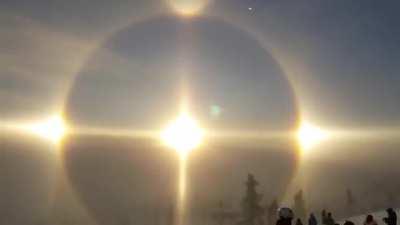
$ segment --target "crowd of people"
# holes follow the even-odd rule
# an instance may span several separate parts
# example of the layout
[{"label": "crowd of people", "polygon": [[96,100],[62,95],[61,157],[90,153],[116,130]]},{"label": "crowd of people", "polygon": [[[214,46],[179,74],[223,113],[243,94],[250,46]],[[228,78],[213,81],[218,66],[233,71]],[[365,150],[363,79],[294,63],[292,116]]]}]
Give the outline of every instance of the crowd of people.
[{"label": "crowd of people", "polygon": [[[291,225],[294,218],[294,212],[289,208],[281,208],[279,211],[279,217],[275,225]],[[321,225],[341,225],[335,221],[332,214],[332,213],[325,210],[321,211]],[[397,213],[391,208],[386,209],[387,217],[383,218],[383,222],[387,225],[397,225]],[[378,223],[372,215],[367,215],[363,225],[378,225]],[[308,225],[318,225],[318,221],[315,215],[311,212],[308,219]],[[342,225],[355,225],[355,223],[347,219]],[[295,225],[303,225],[302,219],[298,218],[295,223]]]}]

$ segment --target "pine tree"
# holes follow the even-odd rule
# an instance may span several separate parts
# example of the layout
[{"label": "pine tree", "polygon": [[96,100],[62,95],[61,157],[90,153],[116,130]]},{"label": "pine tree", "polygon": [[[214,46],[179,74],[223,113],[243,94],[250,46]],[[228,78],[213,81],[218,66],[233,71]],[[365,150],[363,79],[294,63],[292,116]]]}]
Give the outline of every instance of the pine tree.
[{"label": "pine tree", "polygon": [[262,218],[263,214],[263,209],[261,205],[262,195],[258,193],[257,192],[256,187],[258,186],[258,182],[257,182],[252,174],[249,174],[247,179],[246,186],[246,194],[242,201],[242,208],[243,224],[249,225],[262,224],[263,224]]}]

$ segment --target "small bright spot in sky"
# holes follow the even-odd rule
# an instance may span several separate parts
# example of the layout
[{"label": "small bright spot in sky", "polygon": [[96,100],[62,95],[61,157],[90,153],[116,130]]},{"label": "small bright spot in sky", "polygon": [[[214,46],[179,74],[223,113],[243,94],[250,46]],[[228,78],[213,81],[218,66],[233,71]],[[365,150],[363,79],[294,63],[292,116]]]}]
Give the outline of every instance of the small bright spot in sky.
[{"label": "small bright spot in sky", "polygon": [[62,117],[58,115],[55,115],[46,120],[38,122],[35,122],[26,126],[25,130],[26,129],[30,132],[43,138],[49,140],[54,143],[57,143],[62,139],[65,134],[66,130],[66,126]]},{"label": "small bright spot in sky", "polygon": [[162,141],[168,146],[176,150],[181,156],[185,156],[191,151],[200,145],[203,139],[204,132],[199,126],[196,121],[192,118],[186,113],[182,113],[177,119],[168,124],[164,131],[162,132],[161,137]]},{"label": "small bright spot in sky", "polygon": [[248,10],[251,11],[254,9],[251,7],[249,7]]},{"label": "small bright spot in sky", "polygon": [[310,150],[328,137],[328,133],[320,128],[308,122],[303,122],[300,127],[297,133],[297,137],[301,147],[302,152],[306,152]]}]

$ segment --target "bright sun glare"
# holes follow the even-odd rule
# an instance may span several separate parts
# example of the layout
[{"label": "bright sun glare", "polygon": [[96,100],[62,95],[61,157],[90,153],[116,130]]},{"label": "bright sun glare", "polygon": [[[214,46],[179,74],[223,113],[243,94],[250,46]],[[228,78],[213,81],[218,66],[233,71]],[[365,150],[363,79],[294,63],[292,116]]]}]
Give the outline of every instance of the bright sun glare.
[{"label": "bright sun glare", "polygon": [[66,126],[62,117],[57,115],[53,116],[48,119],[43,121],[37,122],[27,125],[25,129],[26,129],[30,132],[39,136],[45,139],[47,139],[54,143],[58,143],[63,137],[65,134],[66,130]]},{"label": "bright sun glare", "polygon": [[208,3],[209,0],[168,0],[168,2],[171,8],[177,13],[182,16],[190,17],[194,16],[198,14],[205,8]]},{"label": "bright sun glare", "polygon": [[301,147],[302,152],[306,152],[310,150],[328,137],[328,133],[320,128],[307,122],[303,122],[300,127],[297,133],[297,137]]},{"label": "bright sun glare", "polygon": [[185,156],[191,151],[200,145],[202,141],[204,135],[204,131],[200,128],[196,121],[190,117],[187,113],[182,113],[178,118],[170,123],[161,134],[162,141],[168,146],[176,150],[181,156]]}]

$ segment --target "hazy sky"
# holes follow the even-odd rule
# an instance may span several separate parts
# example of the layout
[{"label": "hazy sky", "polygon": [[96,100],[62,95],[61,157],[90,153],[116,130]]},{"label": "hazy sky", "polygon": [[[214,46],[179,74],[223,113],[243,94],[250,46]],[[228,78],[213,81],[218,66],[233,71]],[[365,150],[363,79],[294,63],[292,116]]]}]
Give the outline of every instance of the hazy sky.
[{"label": "hazy sky", "polygon": [[[397,128],[400,124],[400,63],[399,1],[349,0],[324,1],[320,0],[212,0],[196,18],[186,18],[178,15],[162,0],[125,1],[1,0],[0,7],[0,122],[46,117],[64,108],[68,121],[80,125],[140,129],[145,128],[156,129],[177,114],[182,85],[190,97],[193,114],[206,126],[213,129],[286,130],[292,129],[300,112],[313,122],[322,126],[356,129],[383,128]],[[268,201],[277,196],[282,197],[298,166],[303,168],[302,181],[311,205],[317,207],[326,206],[340,208],[346,185],[359,191],[358,196],[371,196],[383,199],[399,185],[392,178],[398,177],[400,169],[397,165],[399,143],[396,139],[385,140],[376,138],[367,140],[362,139],[333,141],[318,148],[320,154],[300,165],[292,142],[262,145],[225,146],[213,143],[195,153],[189,166],[195,212],[214,205],[222,198],[228,202],[239,200],[247,172],[253,172],[262,184],[260,188]],[[176,184],[176,158],[173,153],[162,151],[159,145],[124,138],[96,137],[70,137],[63,149],[65,171],[79,199],[100,224],[115,224],[115,219],[139,221],[145,216],[140,208],[151,208],[156,203],[167,209]],[[42,200],[61,168],[53,164],[53,155],[40,153],[36,149],[48,150],[44,143],[14,134],[2,134],[1,144],[6,156],[1,158],[4,183],[10,184],[0,192],[2,196],[17,196],[19,192],[27,192],[24,185],[33,185],[32,177],[39,177],[31,196],[6,199],[0,209],[11,218],[9,224],[33,223],[35,216],[47,211],[47,205],[31,213],[30,207],[35,208],[36,204],[23,205],[24,199]],[[6,210],[25,210],[25,221]],[[126,217],[133,210],[136,218]],[[222,110],[215,115],[215,107]],[[369,204],[374,200],[362,199]],[[374,202],[378,208],[384,205]]]},{"label": "hazy sky", "polygon": [[[398,120],[399,77],[397,73],[399,69],[397,61],[399,50],[398,16],[396,12],[399,4],[394,1],[377,2],[373,1],[284,1],[239,0],[235,1],[216,1],[208,6],[203,13],[226,18],[232,24],[261,34],[265,45],[271,46],[284,57],[271,56],[279,59],[292,74],[289,75],[299,88],[297,95],[302,101],[302,107],[317,120],[325,124],[348,126],[352,124],[357,126],[382,125],[396,125]],[[50,112],[61,100],[66,89],[65,85],[77,72],[92,48],[101,40],[107,39],[108,35],[123,26],[147,18],[159,18],[161,14],[169,14],[168,8],[164,2],[152,1],[99,1],[95,3],[88,1],[2,1],[1,10],[1,43],[2,48],[1,59],[2,68],[1,77],[1,102],[8,107],[2,107],[2,114],[8,117],[23,117]]]}]

